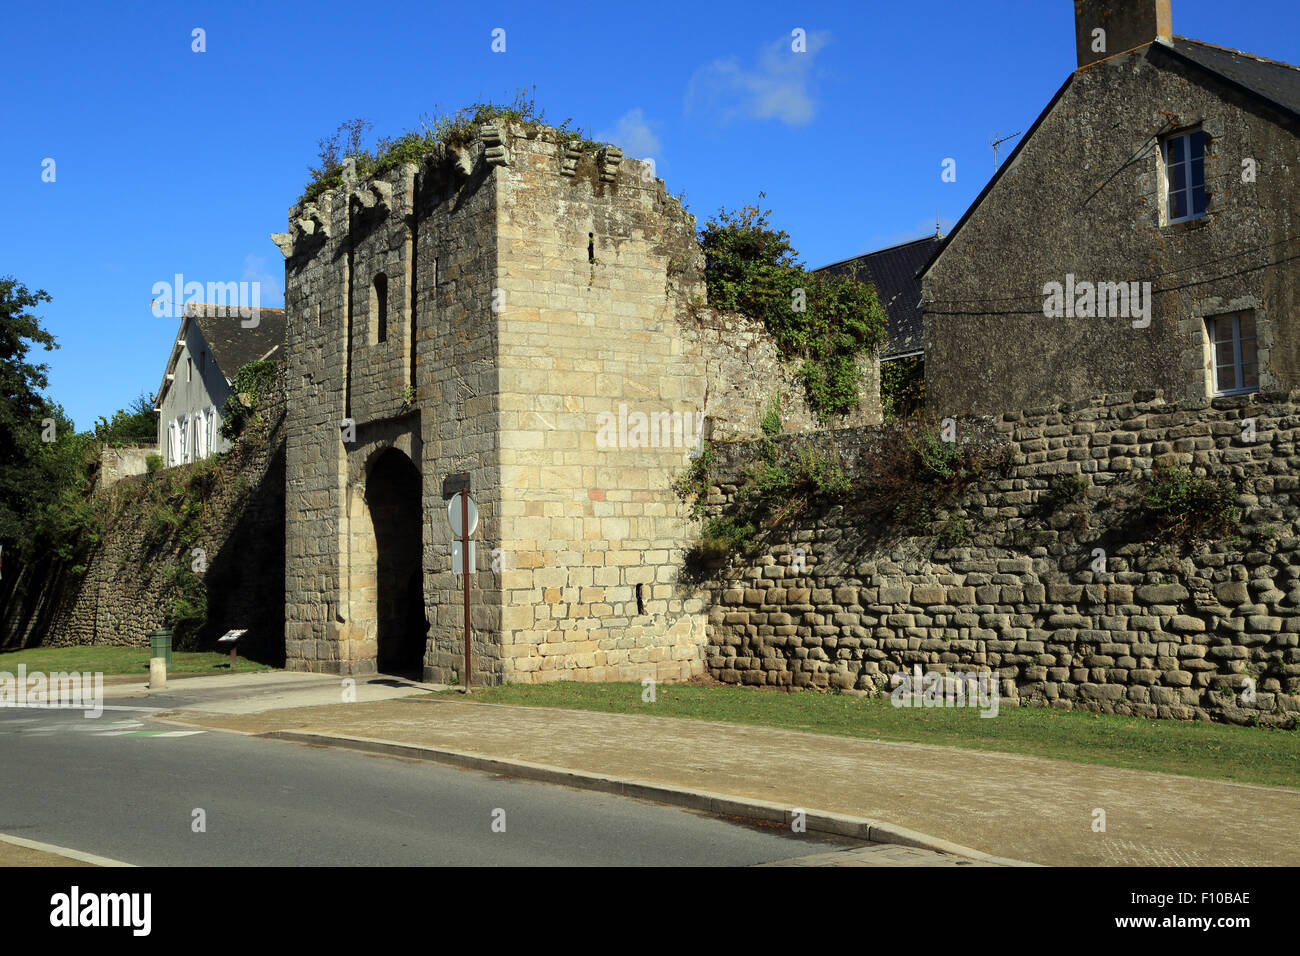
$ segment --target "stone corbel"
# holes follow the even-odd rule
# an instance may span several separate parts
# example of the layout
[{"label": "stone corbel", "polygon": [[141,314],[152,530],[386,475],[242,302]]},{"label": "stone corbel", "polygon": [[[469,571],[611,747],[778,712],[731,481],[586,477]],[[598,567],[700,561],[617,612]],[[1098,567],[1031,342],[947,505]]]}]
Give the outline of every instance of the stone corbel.
[{"label": "stone corbel", "polygon": [[454,163],[459,172],[466,176],[472,175],[474,166],[473,155],[471,151],[464,147],[457,146],[450,148],[450,152],[454,160]]},{"label": "stone corbel", "polygon": [[579,162],[581,155],[581,151],[576,144],[570,144],[564,148],[561,158],[561,163],[560,174],[565,177],[571,178],[575,175],[577,163]]},{"label": "stone corbel", "polygon": [[509,156],[502,131],[494,125],[485,125],[481,131],[481,137],[485,146],[485,160],[489,165],[500,166],[510,166]]},{"label": "stone corbel", "polygon": [[597,160],[600,171],[600,177],[603,182],[611,183],[615,182],[623,157],[623,151],[619,146],[608,145],[601,150]]},{"label": "stone corbel", "polygon": [[294,224],[300,233],[305,236],[318,236],[326,238],[330,238],[330,228],[327,220],[321,213],[315,204],[310,203],[303,207],[302,216],[294,220]]},{"label": "stone corbel", "polygon": [[272,241],[276,243],[285,258],[290,258],[293,253],[294,242],[291,233],[275,233],[270,236]]},{"label": "stone corbel", "polygon": [[361,188],[356,189],[351,195],[365,211],[372,209],[377,205],[387,208],[391,208],[392,200],[392,187],[389,183],[376,180],[370,180]]}]

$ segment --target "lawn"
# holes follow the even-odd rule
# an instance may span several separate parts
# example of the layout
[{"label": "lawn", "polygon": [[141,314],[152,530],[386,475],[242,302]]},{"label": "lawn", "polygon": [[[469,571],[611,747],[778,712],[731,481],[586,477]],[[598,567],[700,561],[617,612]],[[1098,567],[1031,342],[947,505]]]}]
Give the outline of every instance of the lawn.
[{"label": "lawn", "polygon": [[[20,664],[26,665],[27,672],[89,672],[106,674],[135,674],[148,676],[150,649],[145,647],[99,646],[71,646],[67,647],[40,647],[0,653],[0,670],[15,674]],[[174,674],[230,672],[229,653],[209,652],[173,652],[173,662],[167,673]],[[235,672],[274,670],[271,666],[240,658],[234,667]]]},{"label": "lawn", "polygon": [[476,689],[468,700],[479,702],[624,713],[747,724],[857,738],[912,742],[995,751],[1224,780],[1291,787],[1300,786],[1300,732],[1235,726],[1195,721],[1160,720],[1028,707],[1002,707],[995,718],[981,718],[975,708],[893,708],[887,698],[867,699],[811,692],[794,693],[722,686],[659,684],[655,703],[643,703],[640,683],[557,682],[537,685],[513,685]]}]

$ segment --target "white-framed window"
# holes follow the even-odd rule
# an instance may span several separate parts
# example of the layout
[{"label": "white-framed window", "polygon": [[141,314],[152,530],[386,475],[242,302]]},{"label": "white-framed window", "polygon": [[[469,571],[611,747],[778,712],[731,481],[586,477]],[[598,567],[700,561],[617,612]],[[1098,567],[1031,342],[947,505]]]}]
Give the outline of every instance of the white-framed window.
[{"label": "white-framed window", "polygon": [[187,357],[186,376],[187,382],[191,382],[193,375],[193,365],[194,365],[192,357]]},{"label": "white-framed window", "polygon": [[210,454],[215,448],[217,434],[216,433],[217,411],[216,406],[209,406],[206,420],[207,438],[207,449]]},{"label": "white-framed window", "polygon": [[1165,206],[1165,222],[1170,224],[1204,217],[1207,205],[1204,170],[1204,161],[1206,137],[1202,130],[1170,135],[1161,142],[1164,176]]},{"label": "white-framed window", "polygon": [[177,418],[177,425],[179,436],[178,463],[185,463],[189,461],[188,454],[189,445],[188,440],[188,416],[183,415]]},{"label": "white-framed window", "polygon": [[1249,311],[1209,317],[1206,321],[1211,354],[1212,386],[1214,395],[1242,394],[1258,390],[1258,360],[1255,315]]}]

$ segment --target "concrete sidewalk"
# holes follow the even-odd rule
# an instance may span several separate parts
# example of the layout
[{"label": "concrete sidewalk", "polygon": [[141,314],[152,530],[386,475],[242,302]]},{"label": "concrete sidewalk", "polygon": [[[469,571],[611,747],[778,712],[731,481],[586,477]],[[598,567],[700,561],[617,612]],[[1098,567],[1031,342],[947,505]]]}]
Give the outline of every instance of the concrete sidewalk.
[{"label": "concrete sidewalk", "polygon": [[105,686],[104,698],[113,701],[132,698],[143,704],[157,698],[186,698],[185,709],[207,713],[258,713],[273,710],[343,703],[345,690],[361,703],[425,694],[442,686],[378,675],[353,679],[345,688],[344,679],[337,676],[283,671],[263,671],[195,675],[169,675],[166,687],[155,690],[149,688],[147,679],[133,678]]},{"label": "concrete sidewalk", "polygon": [[[290,731],[380,741],[535,764],[738,797],[777,805],[880,820],[999,857],[1051,865],[1300,865],[1295,826],[1300,817],[1300,791],[1096,766],[1032,757],[917,744],[869,741],[768,728],[680,719],[474,703],[450,699],[407,699],[230,714],[174,711],[157,716],[187,723],[254,734]],[[1094,832],[1094,810],[1105,810],[1106,832]]]}]

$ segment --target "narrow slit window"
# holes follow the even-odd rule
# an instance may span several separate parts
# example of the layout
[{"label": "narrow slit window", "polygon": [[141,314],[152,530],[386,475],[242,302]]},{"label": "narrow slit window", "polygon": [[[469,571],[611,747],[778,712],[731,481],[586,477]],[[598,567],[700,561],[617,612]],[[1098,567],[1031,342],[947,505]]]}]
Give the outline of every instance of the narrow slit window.
[{"label": "narrow slit window", "polygon": [[386,342],[387,336],[387,308],[388,300],[387,279],[385,274],[380,273],[375,276],[371,289],[370,310],[372,318],[372,343],[377,344]]}]

